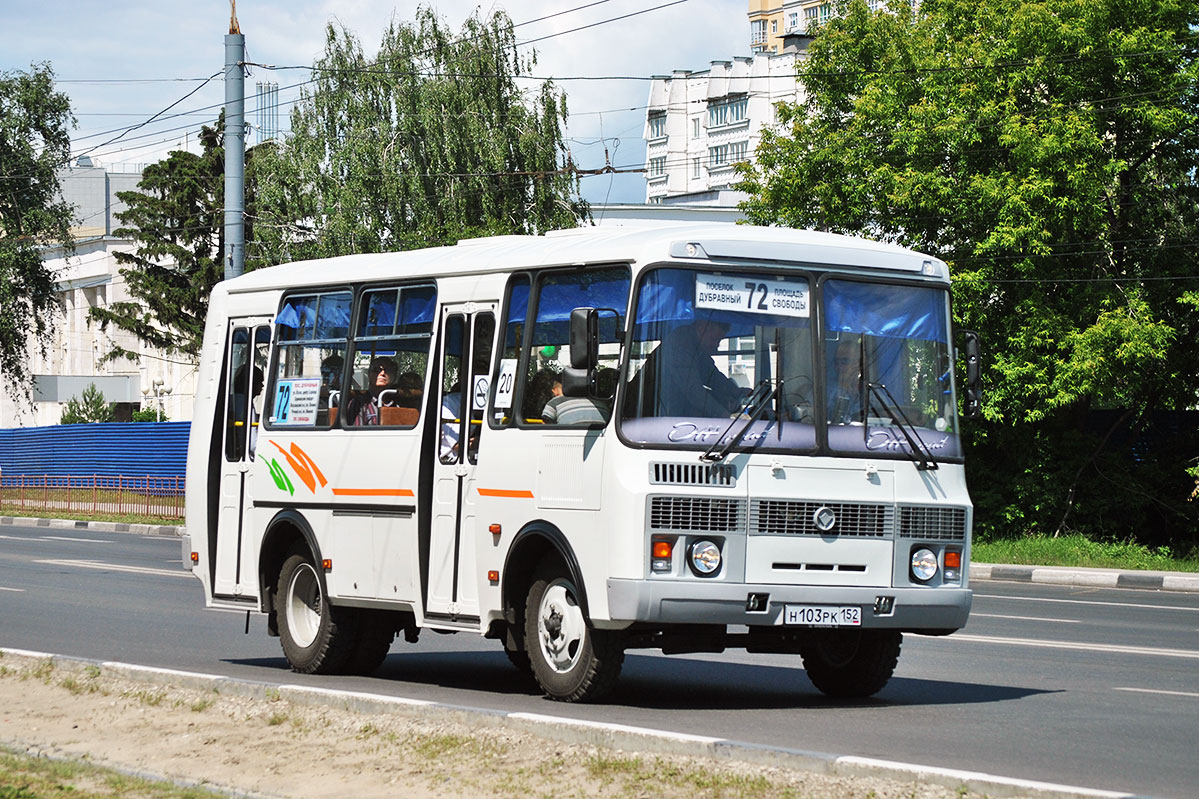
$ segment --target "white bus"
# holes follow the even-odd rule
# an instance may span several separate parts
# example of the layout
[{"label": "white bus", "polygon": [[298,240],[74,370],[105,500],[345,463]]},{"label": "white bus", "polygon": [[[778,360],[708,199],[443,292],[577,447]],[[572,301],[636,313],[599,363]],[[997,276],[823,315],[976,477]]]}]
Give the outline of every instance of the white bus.
[{"label": "white bus", "polygon": [[547,235],[469,240],[452,247],[299,262],[256,271],[218,285],[211,294],[189,450],[185,554],[211,608],[264,613],[292,668],[305,673],[369,673],[380,665],[398,634],[413,643],[421,630],[476,633],[501,642],[515,667],[533,675],[548,697],[568,701],[596,700],[613,686],[630,647],[677,653],[725,650],[797,654],[815,687],[833,697],[862,697],[881,690],[897,665],[902,633],[946,635],[965,625],[971,604],[968,570],[972,516],[959,437],[947,266],[936,259],[891,245],[815,232],[710,224],[569,230]]}]

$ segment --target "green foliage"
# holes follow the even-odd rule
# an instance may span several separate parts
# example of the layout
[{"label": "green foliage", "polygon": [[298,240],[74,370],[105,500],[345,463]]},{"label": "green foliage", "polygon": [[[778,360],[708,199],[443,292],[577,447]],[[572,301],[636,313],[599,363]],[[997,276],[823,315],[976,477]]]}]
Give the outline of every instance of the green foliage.
[{"label": "green foliage", "polygon": [[971,557],[975,562],[990,563],[1095,568],[1114,568],[1139,570],[1199,572],[1199,548],[1192,548],[1188,554],[1178,557],[1168,546],[1150,547],[1130,541],[1095,541],[1080,534],[1056,537],[1036,536],[975,542]]},{"label": "green foliage", "polygon": [[454,35],[430,8],[417,8],[414,23],[391,22],[375,57],[369,58],[352,32],[330,24],[324,54],[315,66],[312,91],[305,90],[291,113],[291,137],[265,156],[255,171],[260,187],[257,239],[247,245],[247,265],[444,244],[482,235],[529,233],[574,226],[587,210],[577,198],[577,178],[567,166],[563,127],[566,117],[565,98],[548,82],[535,89],[517,77],[527,74],[534,61],[517,53],[511,20],[503,13],[468,19],[460,33]]},{"label": "green foliage", "polygon": [[131,422],[164,422],[169,421],[164,411],[156,408],[146,408],[132,412],[131,417]]},{"label": "green foliage", "polygon": [[89,383],[88,387],[84,389],[79,398],[72,397],[68,400],[67,405],[62,414],[60,424],[108,423],[114,421],[114,410],[111,404],[106,401],[102,391],[93,383]]},{"label": "green foliage", "polygon": [[[224,224],[223,196],[224,186],[223,114],[216,128],[202,127],[199,138],[203,148],[200,154],[175,150],[164,160],[145,168],[137,191],[121,192],[116,196],[129,207],[117,215],[123,226],[114,235],[132,239],[137,245],[133,253],[115,252],[131,299],[91,309],[88,318],[105,330],[110,325],[131,333],[147,346],[168,354],[199,355],[211,287],[223,278]],[[253,183],[248,181],[246,237],[253,236]],[[136,361],[139,353],[116,345],[102,359],[123,357]],[[247,165],[252,165],[257,147],[247,152]]]},{"label": "green foliage", "polygon": [[60,245],[68,254],[74,251],[70,230],[73,216],[71,207],[61,200],[56,170],[70,159],[69,130],[74,124],[67,95],[54,90],[54,74],[49,64],[32,65],[29,72],[0,72],[0,173],[3,189],[0,193],[0,369],[8,379],[11,392],[19,393],[28,386],[28,338],[31,332],[44,354],[60,310],[55,300],[54,279],[42,261],[42,250],[49,245]]},{"label": "green foliage", "polygon": [[1179,419],[1199,401],[1199,249],[1199,6],[1180,0],[927,0],[913,13],[901,2],[889,13],[874,13],[855,0],[813,40],[802,103],[780,107],[781,131],[764,133],[755,164],[742,168],[751,222],[820,228],[894,241],[938,256],[951,264],[956,322],[984,336],[985,422],[971,433],[969,472],[981,530],[1015,532],[1079,529],[1100,535],[1185,536],[1199,532],[1199,513],[1184,501],[1189,489],[1184,463],[1199,450],[1194,420]]}]

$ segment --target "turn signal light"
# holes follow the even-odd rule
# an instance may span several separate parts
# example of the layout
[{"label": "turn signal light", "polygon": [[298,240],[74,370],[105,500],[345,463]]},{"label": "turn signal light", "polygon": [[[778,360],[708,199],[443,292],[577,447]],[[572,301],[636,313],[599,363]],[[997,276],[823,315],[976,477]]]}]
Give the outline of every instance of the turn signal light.
[{"label": "turn signal light", "polygon": [[960,569],[961,565],[961,553],[953,550],[947,550],[944,555],[944,564],[946,568]]},{"label": "turn signal light", "polygon": [[655,573],[668,573],[672,571],[673,567],[673,542],[669,540],[656,540],[651,542],[651,570]]},{"label": "turn signal light", "polygon": [[321,564],[322,570],[327,573],[331,571],[333,567],[333,563],[331,559],[322,559]]},{"label": "turn signal light", "polygon": [[498,523],[493,523],[489,525],[489,532],[494,535],[500,535],[502,532],[502,526]]},{"label": "turn signal light", "polygon": [[198,565],[199,557],[198,552],[194,551],[190,553],[190,560],[193,565]]},{"label": "turn signal light", "polygon": [[498,583],[499,579],[499,574],[498,570],[489,570],[487,573],[487,578],[490,583],[494,584]]}]

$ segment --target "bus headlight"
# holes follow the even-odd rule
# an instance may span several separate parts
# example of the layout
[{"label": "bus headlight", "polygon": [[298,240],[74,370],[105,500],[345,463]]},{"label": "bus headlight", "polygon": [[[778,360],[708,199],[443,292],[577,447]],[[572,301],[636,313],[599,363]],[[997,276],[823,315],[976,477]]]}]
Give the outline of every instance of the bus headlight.
[{"label": "bus headlight", "polygon": [[930,550],[926,548],[921,548],[914,551],[911,558],[911,572],[913,577],[920,582],[928,582],[936,575],[938,567],[937,556]]},{"label": "bus headlight", "polygon": [[719,569],[721,564],[721,555],[719,546],[710,540],[703,539],[693,542],[689,549],[689,560],[691,568],[699,576],[709,576],[716,573]]}]

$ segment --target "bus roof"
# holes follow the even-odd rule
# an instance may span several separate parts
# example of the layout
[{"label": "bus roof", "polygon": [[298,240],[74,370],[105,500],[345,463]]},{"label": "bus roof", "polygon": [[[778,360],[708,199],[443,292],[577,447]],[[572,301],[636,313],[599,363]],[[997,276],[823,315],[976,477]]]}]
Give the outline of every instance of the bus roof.
[{"label": "bus roof", "polygon": [[582,227],[540,235],[488,237],[464,240],[453,246],[393,252],[351,255],[290,263],[256,270],[219,285],[229,294],[327,284],[332,281],[349,283],[397,277],[437,277],[541,267],[605,263],[649,263],[671,259],[713,265],[726,261],[749,261],[805,263],[899,271],[947,279],[947,270],[940,260],[892,244],[816,231],[719,223],[657,223],[620,226]]}]

